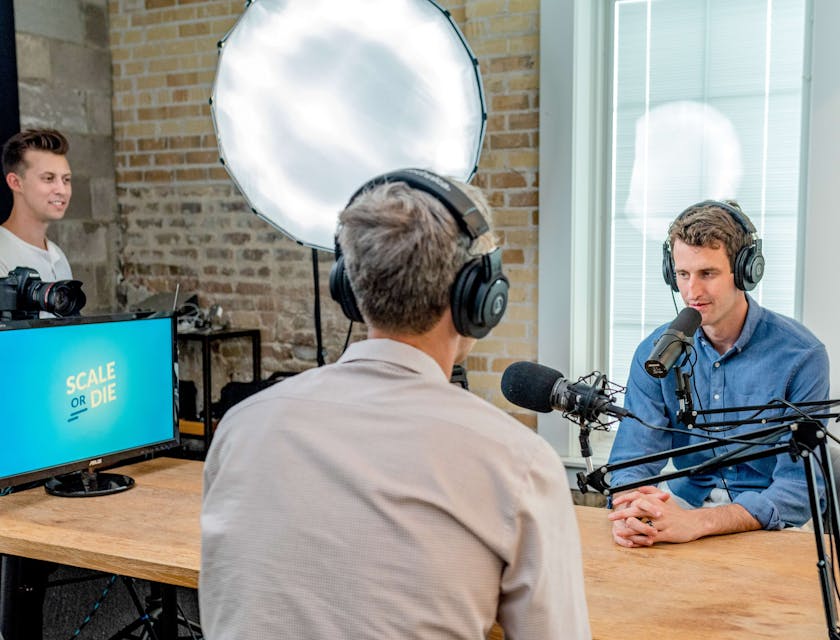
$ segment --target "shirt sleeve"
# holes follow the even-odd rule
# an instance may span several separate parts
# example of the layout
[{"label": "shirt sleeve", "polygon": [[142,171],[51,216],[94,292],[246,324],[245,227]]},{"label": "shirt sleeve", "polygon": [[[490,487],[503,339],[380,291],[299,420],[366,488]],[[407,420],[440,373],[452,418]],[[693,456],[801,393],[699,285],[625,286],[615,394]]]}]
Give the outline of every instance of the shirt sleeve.
[{"label": "shirt sleeve", "polygon": [[514,519],[511,544],[511,554],[503,571],[499,597],[498,620],[509,640],[588,640],[591,636],[585,593],[578,526],[571,500],[571,495],[562,463],[548,444],[541,442],[524,482]]},{"label": "shirt sleeve", "polygon": [[[739,494],[733,501],[742,506],[767,529],[780,529],[786,526],[801,526],[812,517],[808,495],[808,488],[802,461],[793,459],[786,453],[778,456],[771,483],[767,489],[758,492],[748,491]],[[804,354],[799,364],[791,369],[787,400],[793,403],[827,400],[829,395],[829,361],[825,347],[820,344]],[[818,484],[817,488],[821,510],[825,509],[825,487],[822,473],[817,472]]]}]

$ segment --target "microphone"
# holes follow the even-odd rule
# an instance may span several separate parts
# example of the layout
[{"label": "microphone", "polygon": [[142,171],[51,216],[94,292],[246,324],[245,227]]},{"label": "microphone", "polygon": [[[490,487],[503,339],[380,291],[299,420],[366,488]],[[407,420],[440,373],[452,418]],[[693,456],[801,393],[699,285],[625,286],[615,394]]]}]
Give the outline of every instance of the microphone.
[{"label": "microphone", "polygon": [[500,389],[507,400],[518,406],[543,413],[547,413],[556,409],[576,416],[588,422],[593,422],[603,413],[619,418],[631,416],[630,412],[610,402],[610,398],[603,389],[581,382],[571,383],[560,372],[548,367],[530,362],[523,361],[513,363],[504,370]]},{"label": "microphone", "polygon": [[679,358],[684,352],[687,345],[693,345],[693,336],[702,321],[701,313],[690,307],[686,307],[681,311],[664,332],[657,340],[649,357],[644,365],[644,369],[650,375],[657,378],[664,378]]}]

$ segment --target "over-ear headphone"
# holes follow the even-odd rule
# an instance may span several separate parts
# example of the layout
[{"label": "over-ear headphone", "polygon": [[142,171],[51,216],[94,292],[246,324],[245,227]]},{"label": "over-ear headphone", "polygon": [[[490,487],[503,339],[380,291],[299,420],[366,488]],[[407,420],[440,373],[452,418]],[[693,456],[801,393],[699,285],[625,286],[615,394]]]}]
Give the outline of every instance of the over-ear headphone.
[{"label": "over-ear headphone", "polygon": [[[754,227],[738,208],[725,202],[713,200],[707,200],[691,206],[677,216],[677,221],[690,211],[706,207],[715,207],[726,211],[750,237],[751,241],[740,249],[735,257],[733,270],[735,287],[746,292],[754,289],[761,279],[764,273],[765,261],[762,251],[762,243]],[[665,282],[676,292],[678,288],[672,252],[669,238],[665,239],[663,247],[662,271]]]},{"label": "over-ear headphone", "polygon": [[[500,322],[507,305],[509,282],[502,270],[501,248],[497,248],[490,253],[474,257],[461,268],[451,289],[450,302],[454,324],[460,334],[468,337],[481,338]],[[357,190],[349,200],[348,206],[362,193],[386,183],[403,182],[410,187],[432,195],[452,214],[462,232],[473,241],[489,230],[489,226],[474,202],[452,182],[434,173],[422,169],[410,168],[387,173],[373,178]],[[356,301],[345,266],[337,235],[335,245],[335,261],[330,272],[330,293],[347,317],[353,321],[362,322],[363,318]]]}]

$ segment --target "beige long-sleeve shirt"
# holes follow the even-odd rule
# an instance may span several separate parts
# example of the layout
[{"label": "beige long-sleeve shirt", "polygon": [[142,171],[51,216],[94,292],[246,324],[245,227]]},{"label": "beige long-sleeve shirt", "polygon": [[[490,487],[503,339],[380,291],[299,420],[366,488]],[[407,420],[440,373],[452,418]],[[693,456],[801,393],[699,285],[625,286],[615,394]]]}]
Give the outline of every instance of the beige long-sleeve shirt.
[{"label": "beige long-sleeve shirt", "polygon": [[203,630],[209,640],[328,639],[483,639],[497,618],[509,640],[585,639],[590,637],[576,522],[564,470],[554,451],[537,435],[485,401],[450,383],[435,361],[420,350],[392,340],[368,340],[352,345],[338,363],[305,372],[263,391],[230,410],[219,427],[206,462],[202,526],[202,560],[199,595]]}]

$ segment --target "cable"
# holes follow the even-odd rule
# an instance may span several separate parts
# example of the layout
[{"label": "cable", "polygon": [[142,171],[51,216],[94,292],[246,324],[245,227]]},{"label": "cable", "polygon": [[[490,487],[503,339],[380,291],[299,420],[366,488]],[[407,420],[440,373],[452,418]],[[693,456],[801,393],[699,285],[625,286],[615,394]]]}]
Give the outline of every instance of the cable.
[{"label": "cable", "polygon": [[91,621],[95,615],[95,614],[99,612],[101,605],[110,591],[117,578],[117,574],[112,574],[108,580],[100,595],[94,603],[89,613],[85,617],[81,623],[70,636],[68,640],[74,640],[79,637],[82,631]]},{"label": "cable", "polygon": [[342,355],[346,351],[349,345],[350,340],[352,332],[353,325],[353,321],[351,320],[348,327],[346,336],[344,344],[342,350]]},{"label": "cable", "polygon": [[319,367],[325,365],[325,359],[322,335],[320,300],[319,270],[317,249],[313,248],[311,250],[313,270],[314,298],[314,317],[316,345],[316,360]]},{"label": "cable", "polygon": [[[668,433],[673,433],[686,435],[709,440],[716,440],[723,444],[753,444],[760,443],[762,441],[741,439],[736,437],[715,436],[710,433],[702,433],[692,430],[687,430],[650,424],[639,420],[642,425],[651,429]],[[779,437],[790,431],[789,430],[790,424],[783,424],[778,427]]]}]

